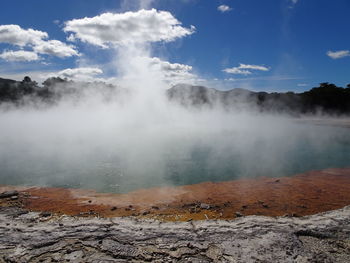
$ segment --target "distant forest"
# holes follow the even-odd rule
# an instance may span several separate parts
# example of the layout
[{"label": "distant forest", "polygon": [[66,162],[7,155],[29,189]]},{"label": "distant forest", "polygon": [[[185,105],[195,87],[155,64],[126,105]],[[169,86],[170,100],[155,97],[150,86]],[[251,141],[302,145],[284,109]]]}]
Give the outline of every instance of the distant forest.
[{"label": "distant forest", "polygon": [[[180,104],[186,107],[213,107],[218,104],[228,108],[244,109],[246,108],[256,110],[262,112],[280,112],[294,114],[312,114],[320,112],[328,114],[337,114],[350,115],[350,84],[345,88],[326,82],[308,91],[300,93],[288,92],[284,93],[274,92],[270,93],[266,92],[255,92],[243,89],[234,89],[226,91],[222,91],[201,86],[196,86],[184,84],[179,84],[174,86],[166,91],[167,96],[169,100]],[[48,106],[55,104],[65,97],[80,99],[87,95],[100,94],[105,100],[111,100],[119,96],[123,96],[128,92],[125,90],[113,85],[100,82],[81,82],[77,83],[69,80],[56,77],[49,78],[43,82],[41,86],[36,82],[31,80],[30,77],[26,77],[21,81],[0,78],[0,104],[8,104],[20,106],[29,103],[43,103]]]}]

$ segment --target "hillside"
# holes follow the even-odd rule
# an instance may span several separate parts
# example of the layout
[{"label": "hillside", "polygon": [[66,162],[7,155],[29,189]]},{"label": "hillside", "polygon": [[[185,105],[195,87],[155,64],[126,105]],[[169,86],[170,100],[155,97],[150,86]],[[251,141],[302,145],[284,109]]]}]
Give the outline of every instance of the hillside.
[{"label": "hillside", "polygon": [[[212,107],[219,106],[227,109],[244,110],[251,110],[261,112],[266,112],[296,114],[306,113],[313,114],[321,112],[328,114],[341,114],[346,115],[350,114],[350,83],[347,88],[339,87],[330,83],[322,83],[317,87],[311,89],[311,90],[300,93],[288,92],[284,93],[276,92],[256,92],[237,88],[223,91],[205,87],[185,84],[178,84],[165,91],[170,101],[181,104],[186,107]],[[0,78],[0,103],[7,103],[21,105],[30,102],[43,102],[49,105],[53,104],[64,98],[74,99],[76,100],[85,98],[89,96],[100,96],[105,100],[112,100],[126,94],[126,90],[103,82],[74,82],[59,78],[50,78],[43,82],[42,87],[28,77],[24,77],[23,81],[17,81]]]},{"label": "hillside", "polygon": [[273,93],[263,92],[255,92],[243,89],[234,89],[226,91],[211,89],[201,86],[194,86],[183,84],[176,85],[167,91],[169,98],[185,106],[207,106],[212,107],[216,105],[222,105],[227,108],[246,109],[251,109],[263,112],[309,113],[315,113],[320,112],[331,114],[350,114],[350,84],[347,88],[337,87],[336,85],[327,83],[321,83],[319,87],[316,87],[308,91],[301,93],[288,92],[284,93],[272,92]]}]

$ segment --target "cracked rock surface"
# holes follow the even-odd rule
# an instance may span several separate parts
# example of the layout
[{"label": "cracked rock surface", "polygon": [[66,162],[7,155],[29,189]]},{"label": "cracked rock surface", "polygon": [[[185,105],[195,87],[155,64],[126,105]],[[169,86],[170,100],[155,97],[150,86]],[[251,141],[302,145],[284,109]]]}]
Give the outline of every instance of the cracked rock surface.
[{"label": "cracked rock surface", "polygon": [[257,216],[242,217],[236,220],[226,221],[163,222],[148,220],[141,220],[130,218],[79,218],[66,216],[56,217],[42,217],[39,213],[29,212],[14,207],[0,208],[0,262],[146,262],[281,262],[350,262],[350,206],[342,209],[305,217],[282,217],[276,218]]}]

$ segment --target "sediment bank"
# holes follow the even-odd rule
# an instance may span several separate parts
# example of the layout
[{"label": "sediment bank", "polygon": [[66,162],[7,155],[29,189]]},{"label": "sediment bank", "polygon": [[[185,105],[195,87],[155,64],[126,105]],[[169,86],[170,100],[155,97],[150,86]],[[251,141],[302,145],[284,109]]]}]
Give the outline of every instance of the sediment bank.
[{"label": "sediment bank", "polygon": [[313,171],[289,177],[272,178],[266,177],[251,179],[242,179],[224,182],[208,182],[178,187],[165,187],[139,190],[125,194],[98,193],[92,190],[55,188],[25,187],[14,187],[6,186],[0,187],[0,193],[9,190],[19,191],[16,199],[6,198],[0,199],[0,206],[16,206],[29,211],[47,212],[60,215],[114,217],[129,216],[141,218],[151,218],[166,221],[181,221],[211,219],[230,219],[250,215],[279,216],[304,216],[337,209],[350,205],[350,168],[336,168],[319,171]]}]

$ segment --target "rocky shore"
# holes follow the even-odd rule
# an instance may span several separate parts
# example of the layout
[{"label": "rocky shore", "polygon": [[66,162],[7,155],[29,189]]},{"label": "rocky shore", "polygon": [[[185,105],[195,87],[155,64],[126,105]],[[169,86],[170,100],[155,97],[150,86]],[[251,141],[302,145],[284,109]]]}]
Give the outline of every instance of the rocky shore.
[{"label": "rocky shore", "polygon": [[47,212],[58,215],[87,216],[114,217],[136,217],[140,219],[157,219],[163,221],[211,220],[220,219],[228,220],[243,216],[253,215],[272,216],[305,216],[338,209],[350,205],[350,168],[333,168],[319,171],[313,171],[289,177],[281,177],[277,178],[265,177],[219,182],[206,182],[198,184],[175,187],[163,187],[139,190],[125,194],[105,193],[99,193],[93,190],[60,188],[7,186],[0,186],[0,192],[17,191],[18,194],[10,198],[0,198],[0,206],[16,206],[30,211]]},{"label": "rocky shore", "polygon": [[247,179],[214,183],[210,182],[187,186],[149,189],[143,189],[126,194],[97,193],[91,190],[77,189],[7,186],[0,186],[0,263],[5,262],[301,262],[350,262],[350,168],[339,168],[310,172],[290,177]]},{"label": "rocky shore", "polygon": [[350,206],[341,209],[305,217],[280,217],[248,216],[233,220],[215,220],[180,222],[162,222],[155,220],[151,220],[132,218],[110,218],[59,216],[35,212],[29,212],[17,207],[1,207],[0,212],[0,262],[146,262],[298,262],[350,262]]}]

